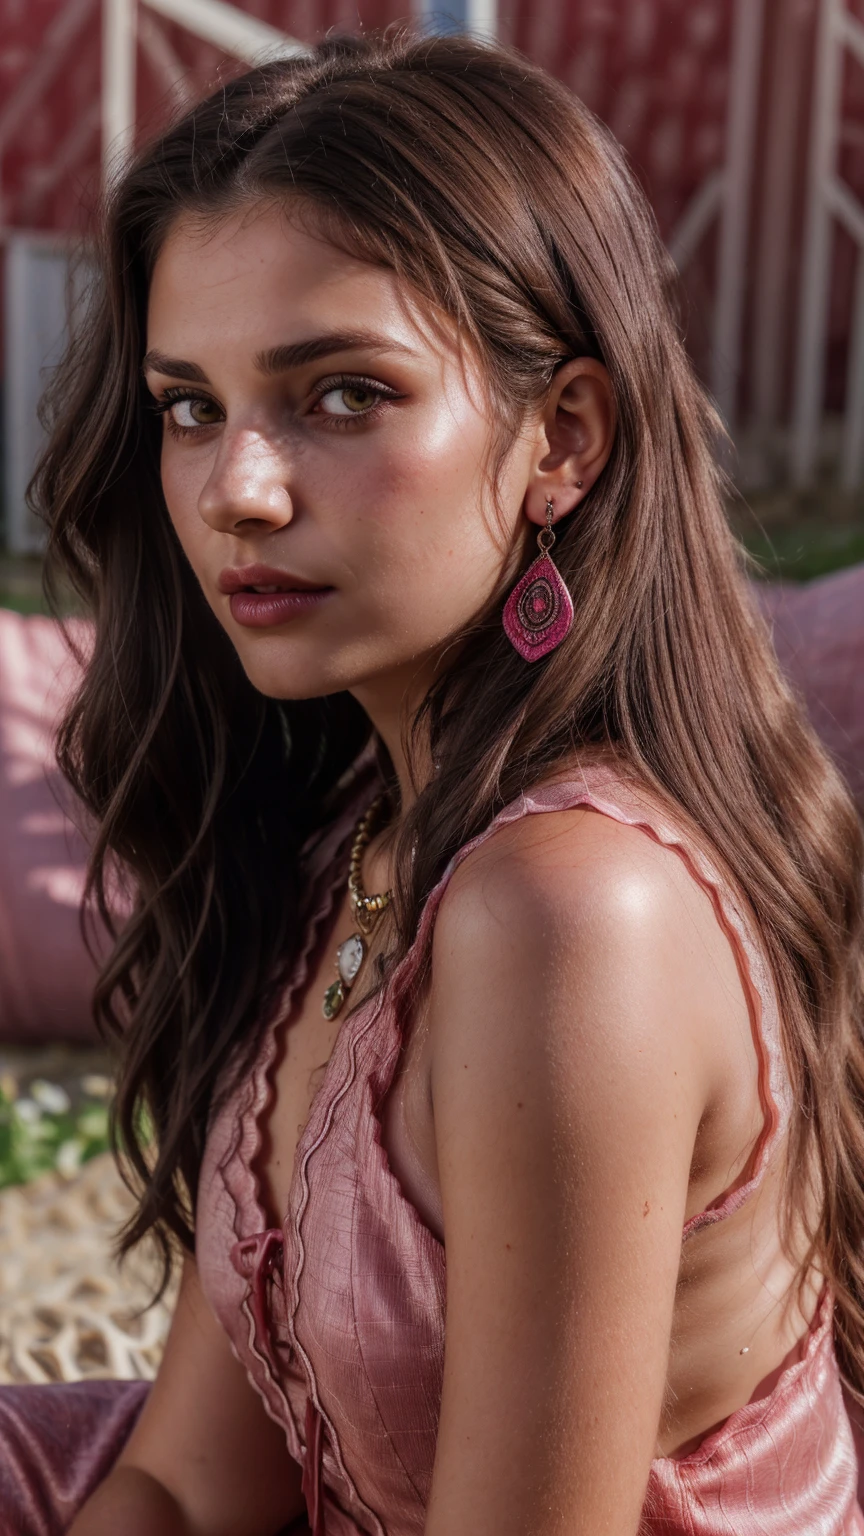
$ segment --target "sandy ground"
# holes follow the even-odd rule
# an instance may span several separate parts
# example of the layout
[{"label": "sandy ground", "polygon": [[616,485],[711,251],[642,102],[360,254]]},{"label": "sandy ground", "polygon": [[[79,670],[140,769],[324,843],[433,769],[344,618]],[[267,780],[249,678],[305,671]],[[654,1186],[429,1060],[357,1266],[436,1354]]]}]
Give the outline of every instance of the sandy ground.
[{"label": "sandy ground", "polygon": [[151,1255],[136,1253],[120,1270],[111,1253],[114,1235],[133,1206],[119,1176],[110,1153],[91,1159],[73,1178],[50,1172],[29,1183],[0,1191],[0,1382],[72,1381],[95,1377],[153,1379],[169,1325],[174,1292],[148,1310],[157,1270]]},{"label": "sandy ground", "polygon": [[[152,1379],[157,1369],[169,1323],[176,1287],[156,1307],[148,1307],[158,1273],[153,1253],[139,1250],[120,1269],[113,1256],[114,1238],[134,1205],[109,1153],[103,1152],[76,1168],[74,1157],[37,1177],[0,1190],[0,1382],[42,1382],[100,1377]],[[103,1054],[49,1048],[39,1051],[0,1049],[0,1080],[18,1103],[32,1104],[41,1084],[64,1094],[73,1108],[111,1092]]]}]

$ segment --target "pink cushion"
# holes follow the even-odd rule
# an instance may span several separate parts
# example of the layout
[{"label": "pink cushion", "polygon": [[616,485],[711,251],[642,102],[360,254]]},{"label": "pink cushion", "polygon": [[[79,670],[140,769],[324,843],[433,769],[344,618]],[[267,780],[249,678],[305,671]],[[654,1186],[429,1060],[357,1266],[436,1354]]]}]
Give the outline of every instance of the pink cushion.
[{"label": "pink cushion", "polygon": [[787,583],[757,588],[762,607],[772,621],[774,644],[782,666],[803,696],[813,725],[843,772],[862,810],[864,806],[864,564],[799,586]]},{"label": "pink cushion", "polygon": [[70,805],[70,795],[53,761],[50,737],[64,699],[73,685],[77,670],[55,621],[40,616],[25,617],[0,608],[0,970],[0,1042],[49,1041],[96,1042],[89,1001],[95,971],[80,934],[78,910],[86,860],[85,842],[62,807]]}]

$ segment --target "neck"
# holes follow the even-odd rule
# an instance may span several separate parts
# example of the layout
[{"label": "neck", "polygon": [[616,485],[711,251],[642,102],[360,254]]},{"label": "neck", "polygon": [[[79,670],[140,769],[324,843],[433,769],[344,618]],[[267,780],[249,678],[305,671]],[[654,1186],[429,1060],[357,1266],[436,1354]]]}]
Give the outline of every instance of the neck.
[{"label": "neck", "polygon": [[367,714],[373,727],[389,753],[398,782],[401,808],[399,818],[387,828],[391,837],[395,836],[399,825],[431,778],[433,767],[425,730],[415,744],[410,766],[406,748],[417,712],[434,678],[434,667],[411,663],[409,668],[361,684],[351,689],[351,693]]}]

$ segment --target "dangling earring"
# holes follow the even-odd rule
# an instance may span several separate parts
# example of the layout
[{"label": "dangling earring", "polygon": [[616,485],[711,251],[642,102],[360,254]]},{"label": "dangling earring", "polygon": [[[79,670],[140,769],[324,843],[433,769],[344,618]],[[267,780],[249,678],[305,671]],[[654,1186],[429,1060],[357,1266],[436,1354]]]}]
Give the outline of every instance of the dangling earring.
[{"label": "dangling earring", "polygon": [[509,640],[524,659],[530,661],[538,659],[557,647],[570,629],[574,614],[571,596],[549,554],[556,537],[552,528],[553,502],[547,497],[546,508],[546,526],[538,532],[537,541],[541,552],[530,565],[509,595],[502,614],[503,625]]}]

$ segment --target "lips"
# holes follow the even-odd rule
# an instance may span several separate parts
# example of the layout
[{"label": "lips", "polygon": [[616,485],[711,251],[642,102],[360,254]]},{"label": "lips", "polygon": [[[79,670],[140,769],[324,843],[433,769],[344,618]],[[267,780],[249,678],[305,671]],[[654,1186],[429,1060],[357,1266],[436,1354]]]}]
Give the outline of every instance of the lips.
[{"label": "lips", "polygon": [[228,596],[232,618],[243,627],[268,628],[282,625],[290,619],[310,611],[325,601],[335,589],[315,584],[305,578],[286,571],[257,564],[239,568],[226,568],[218,579],[219,590]]},{"label": "lips", "polygon": [[258,564],[252,564],[244,567],[223,569],[218,579],[218,587],[221,592],[230,595],[238,592],[263,590],[265,594],[293,591],[323,591],[332,589],[291,572]]}]

